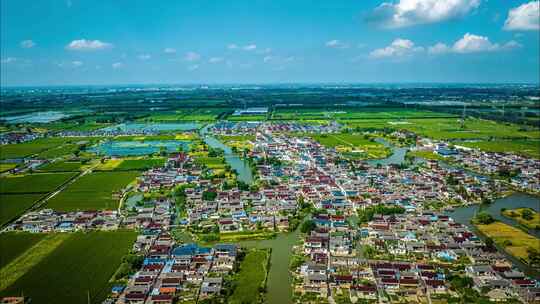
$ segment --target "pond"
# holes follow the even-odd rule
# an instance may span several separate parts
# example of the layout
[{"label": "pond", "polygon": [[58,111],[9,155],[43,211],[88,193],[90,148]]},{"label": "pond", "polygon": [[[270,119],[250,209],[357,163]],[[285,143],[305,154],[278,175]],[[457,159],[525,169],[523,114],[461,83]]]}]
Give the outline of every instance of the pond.
[{"label": "pond", "polygon": [[47,123],[51,122],[56,121],[69,116],[69,115],[56,111],[46,111],[44,112],[37,112],[28,114],[13,116],[5,117],[1,118],[8,123]]},{"label": "pond", "polygon": [[99,155],[114,156],[139,156],[152,154],[160,152],[163,149],[169,153],[179,151],[180,149],[185,150],[189,149],[190,141],[168,140],[150,140],[148,141],[110,141],[99,144],[89,149],[90,152],[93,152]]},{"label": "pond", "polygon": [[[540,213],[540,197],[522,193],[514,193],[506,197],[497,199],[491,204],[474,205],[457,208],[447,214],[457,222],[469,226],[472,230],[476,231],[475,227],[471,223],[472,218],[479,212],[486,212],[493,216],[494,218],[519,229],[517,222],[501,215],[500,211],[502,208],[511,209],[522,207],[526,207],[531,208]],[[527,274],[540,279],[540,273],[522,262],[501,250],[503,254],[519,268]],[[540,238],[540,231],[529,228],[528,233],[539,238]]]},{"label": "pond", "polygon": [[207,131],[210,126],[210,124],[204,128],[200,130],[204,140],[207,145],[213,148],[218,148],[223,150],[225,155],[224,156],[226,163],[230,165],[237,173],[239,180],[247,184],[253,184],[253,177],[250,165],[249,165],[248,161],[233,153],[231,148],[220,141],[216,138],[208,134]]},{"label": "pond", "polygon": [[199,129],[200,125],[196,123],[124,123],[100,129],[101,131],[110,132],[150,132],[173,131],[186,131]]},{"label": "pond", "polygon": [[382,138],[376,138],[375,141],[382,144],[386,147],[391,147],[392,153],[389,157],[381,159],[368,160],[367,163],[373,166],[382,165],[401,164],[405,161],[405,157],[408,150],[408,148],[404,147],[397,147]]}]

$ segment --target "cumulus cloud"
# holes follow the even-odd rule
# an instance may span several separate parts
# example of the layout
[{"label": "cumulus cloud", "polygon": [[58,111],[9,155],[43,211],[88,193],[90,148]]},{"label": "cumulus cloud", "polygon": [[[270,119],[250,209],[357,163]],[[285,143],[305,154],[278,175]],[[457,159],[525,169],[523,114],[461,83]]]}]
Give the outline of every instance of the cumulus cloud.
[{"label": "cumulus cloud", "polygon": [[184,59],[184,60],[192,62],[193,61],[198,61],[201,57],[201,55],[195,52],[189,52],[185,54]]},{"label": "cumulus cloud", "polygon": [[193,65],[192,65],[187,68],[189,71],[194,71],[198,69],[199,67],[199,65],[197,64]]},{"label": "cumulus cloud", "polygon": [[263,62],[266,63],[270,62],[273,58],[273,56],[266,56],[263,58]]},{"label": "cumulus cloud", "polygon": [[531,1],[515,8],[510,9],[509,13],[504,25],[504,29],[512,31],[513,30],[540,30],[540,1]]},{"label": "cumulus cloud", "polygon": [[493,43],[490,41],[488,37],[467,33],[463,37],[456,41],[451,47],[445,44],[440,42],[428,48],[428,53],[434,55],[449,53],[465,54],[469,53],[490,52],[515,49],[519,48],[523,45],[513,40],[512,40],[503,44]]},{"label": "cumulus cloud", "polygon": [[115,69],[119,69],[124,67],[124,64],[121,62],[116,62],[112,64],[112,68]]},{"label": "cumulus cloud", "polygon": [[83,65],[83,62],[81,61],[72,61],[71,63],[73,67],[79,67]]},{"label": "cumulus cloud", "polygon": [[[243,46],[241,46],[237,44],[232,43],[232,44],[227,45],[227,49],[231,50],[235,50],[239,49],[247,51],[254,51],[257,49],[257,45],[255,44],[250,44]],[[270,49],[266,49],[264,50],[259,51],[262,53],[268,51],[269,53]]]},{"label": "cumulus cloud", "polygon": [[417,47],[411,40],[398,38],[393,41],[390,45],[384,48],[376,49],[369,53],[369,57],[376,59],[394,57],[404,57],[412,55],[417,52],[423,51],[423,47]]},{"label": "cumulus cloud", "polygon": [[151,57],[151,55],[147,54],[140,54],[140,55],[136,57],[139,59],[145,61],[145,60],[149,60]]},{"label": "cumulus cloud", "polygon": [[106,49],[112,47],[112,44],[98,40],[92,40],[80,39],[78,40],[74,40],[69,43],[66,47],[66,49],[76,51],[90,51],[101,50]]},{"label": "cumulus cloud", "polygon": [[219,63],[223,61],[225,59],[221,57],[212,57],[207,61],[210,63]]},{"label": "cumulus cloud", "polygon": [[20,47],[22,48],[26,48],[26,49],[34,47],[37,44],[34,41],[30,40],[24,40],[20,42]]},{"label": "cumulus cloud", "polygon": [[239,47],[235,44],[230,44],[226,47],[229,49],[236,49]]},{"label": "cumulus cloud", "polygon": [[169,54],[174,54],[176,53],[176,49],[172,48],[165,48],[163,51],[164,53]]},{"label": "cumulus cloud", "polygon": [[339,40],[330,40],[325,43],[325,46],[331,48],[344,49],[349,47],[350,46],[346,43],[342,42]]},{"label": "cumulus cloud", "polygon": [[367,21],[379,25],[384,28],[399,28],[422,24],[436,23],[461,17],[466,15],[475,9],[480,5],[480,0],[399,0],[396,2],[385,2],[380,5],[368,16]]}]

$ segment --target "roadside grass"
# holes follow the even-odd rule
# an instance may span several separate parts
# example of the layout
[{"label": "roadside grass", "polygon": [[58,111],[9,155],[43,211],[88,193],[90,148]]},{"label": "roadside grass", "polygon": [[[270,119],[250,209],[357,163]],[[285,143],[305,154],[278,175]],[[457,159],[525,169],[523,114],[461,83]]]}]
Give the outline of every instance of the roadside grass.
[{"label": "roadside grass", "polygon": [[119,196],[113,196],[114,193],[119,191],[125,187],[134,180],[141,173],[130,171],[113,171],[111,172],[95,172],[82,176],[57,195],[49,200],[46,207],[59,211],[94,210],[100,210],[104,209],[111,210],[118,208],[119,200]]},{"label": "roadside grass", "polygon": [[[5,292],[8,287],[13,284],[43,260],[47,256],[62,244],[65,240],[69,238],[70,234],[49,234],[34,245],[2,268],[0,271],[0,277],[3,277],[0,281],[0,295],[11,295]],[[25,294],[26,296],[26,288],[24,288]]]},{"label": "roadside grass", "polygon": [[237,278],[236,287],[232,294],[228,299],[228,303],[236,304],[249,303],[260,303],[262,299],[262,293],[264,292],[266,279],[268,270],[267,268],[270,255],[270,251],[267,249],[250,249],[240,265],[240,271],[235,277]]},{"label": "roadside grass", "polygon": [[[22,214],[41,198],[45,196],[45,192],[40,194],[1,194],[0,205],[0,226],[2,226],[9,222],[9,221]],[[3,249],[0,245],[0,249],[4,250]]]},{"label": "roadside grass", "polygon": [[[516,221],[520,224],[530,229],[540,229],[540,213],[537,212],[532,209],[528,208],[518,208],[514,209],[504,210],[501,214],[506,217]],[[529,210],[532,214],[530,219],[526,219],[522,217],[523,211],[526,211],[524,210]]]},{"label": "roadside grass", "polygon": [[12,175],[0,178],[0,194],[6,194],[11,193],[15,194],[30,193],[46,193],[55,189],[77,174],[75,173],[34,173],[36,174],[16,175]]},{"label": "roadside grass", "polygon": [[540,240],[532,236],[517,228],[501,222],[496,222],[486,225],[476,225],[480,232],[491,238],[506,251],[510,254],[528,263],[528,254],[527,249],[530,248],[540,251]]},{"label": "roadside grass", "polygon": [[7,265],[16,258],[25,252],[34,245],[46,237],[46,234],[42,234],[21,232],[10,232],[6,233],[0,233],[0,270]]},{"label": "roadside grass", "polygon": [[457,145],[473,148],[479,149],[486,152],[509,152],[518,154],[522,155],[526,157],[532,157],[540,159],[540,140],[494,140],[492,141],[486,141],[466,142],[460,143]]},{"label": "roadside grass", "polygon": [[[53,235],[51,240],[44,240],[39,243],[45,242],[43,249],[54,249],[50,251],[26,250],[31,254],[25,258],[33,263],[29,264],[17,263],[13,269],[9,266],[1,271],[11,268],[13,273],[6,273],[11,279],[7,282],[3,281],[1,286],[8,285],[6,289],[1,288],[0,296],[19,295],[24,291],[24,295],[32,298],[32,303],[87,303],[87,297],[89,293],[91,303],[101,303],[108,295],[111,285],[108,281],[121,263],[121,257],[128,253],[137,235],[136,231],[117,231],[113,232],[99,232],[60,234]],[[12,277],[18,277],[14,281]],[[24,257],[20,257],[15,261]]]}]

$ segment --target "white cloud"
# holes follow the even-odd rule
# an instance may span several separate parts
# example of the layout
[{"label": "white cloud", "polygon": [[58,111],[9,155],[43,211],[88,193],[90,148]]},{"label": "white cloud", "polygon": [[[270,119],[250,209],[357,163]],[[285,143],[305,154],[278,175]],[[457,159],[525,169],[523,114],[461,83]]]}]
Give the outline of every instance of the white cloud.
[{"label": "white cloud", "polygon": [[447,53],[451,51],[451,47],[450,49],[446,44],[439,42],[432,46],[428,47],[428,53],[431,54],[435,55]]},{"label": "white cloud", "polygon": [[239,47],[235,44],[230,44],[226,47],[229,49],[236,49]]},{"label": "white cloud", "polygon": [[454,43],[452,50],[457,53],[470,53],[479,52],[494,51],[500,48],[499,44],[494,44],[490,42],[488,37],[482,36],[466,33],[463,37]]},{"label": "white cloud", "polygon": [[270,48],[264,48],[266,49],[258,50],[257,53],[260,54],[268,54],[272,52],[272,49]]},{"label": "white cloud", "polygon": [[222,57],[212,57],[207,61],[210,63],[219,63],[223,61],[225,59]]},{"label": "white cloud", "polygon": [[192,65],[187,68],[189,71],[194,71],[198,69],[199,67],[199,65],[197,64],[193,65]]},{"label": "white cloud", "polygon": [[263,62],[265,63],[270,62],[273,58],[273,56],[266,56],[263,58]]},{"label": "white cloud", "polygon": [[378,24],[385,28],[398,28],[411,26],[419,24],[425,24],[434,23],[457,18],[464,16],[475,9],[480,5],[481,0],[398,0],[397,3],[393,2],[385,2],[378,6],[368,18],[368,21]]},{"label": "white cloud", "polygon": [[151,55],[147,54],[140,54],[138,57],[138,59],[145,61],[150,59],[151,57]]},{"label": "white cloud", "polygon": [[185,54],[184,59],[184,60],[192,62],[193,61],[198,61],[201,57],[201,55],[195,52],[189,52]]},{"label": "white cloud", "polygon": [[2,58],[0,62],[3,64],[8,64],[16,62],[18,59],[14,57],[9,57],[5,58]]},{"label": "white cloud", "polygon": [[372,58],[376,59],[394,57],[402,57],[409,56],[417,52],[423,51],[423,47],[416,47],[412,41],[410,40],[398,38],[399,39],[395,39],[388,47],[373,50],[369,55]]},{"label": "white cloud", "polygon": [[250,44],[245,46],[244,45],[243,50],[250,51],[254,50],[258,47],[254,44]]},{"label": "white cloud", "polygon": [[20,47],[23,48],[31,48],[37,45],[36,44],[34,41],[30,40],[24,40],[20,42]]},{"label": "white cloud", "polygon": [[164,53],[169,54],[174,54],[176,53],[176,49],[172,48],[165,48],[163,51]]},{"label": "white cloud", "polygon": [[469,53],[490,52],[508,50],[514,49],[522,47],[522,45],[516,41],[512,40],[501,45],[497,43],[492,43],[488,37],[482,36],[466,33],[462,38],[458,40],[450,47],[445,44],[440,42],[428,48],[428,53],[434,55],[449,53],[465,54]]},{"label": "white cloud", "polygon": [[74,40],[69,43],[66,47],[66,49],[70,50],[79,51],[89,51],[106,49],[112,47],[112,44],[98,40],[92,40],[80,39],[78,40]]},{"label": "white cloud", "polygon": [[344,49],[349,47],[350,46],[346,43],[344,43],[339,40],[330,40],[325,43],[326,48],[327,47],[339,49]]},{"label": "white cloud", "polygon": [[504,29],[507,30],[540,30],[540,1],[531,1],[531,2],[523,4],[522,5],[509,10],[508,16],[505,22]]},{"label": "white cloud", "polygon": [[119,69],[124,67],[124,64],[121,62],[116,62],[112,64],[112,68],[115,69]]}]

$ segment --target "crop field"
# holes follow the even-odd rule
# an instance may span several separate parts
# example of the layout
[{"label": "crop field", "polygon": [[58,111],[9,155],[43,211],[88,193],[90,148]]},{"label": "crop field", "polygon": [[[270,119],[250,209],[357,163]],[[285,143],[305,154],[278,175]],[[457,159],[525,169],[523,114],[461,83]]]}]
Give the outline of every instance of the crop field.
[{"label": "crop field", "polygon": [[[51,137],[47,138],[41,138],[28,142],[17,144],[0,145],[0,159],[7,159],[27,157],[35,154],[44,153],[42,157],[55,157],[63,155],[67,153],[71,153],[75,143],[85,141],[95,141],[99,139],[98,137],[62,138],[64,137]],[[44,152],[51,149],[50,155]],[[68,146],[65,149],[64,146]]]},{"label": "crop field", "polygon": [[19,295],[24,291],[24,295],[32,298],[32,303],[56,303],[61,304],[66,303],[87,303],[87,298],[89,293],[91,303],[101,303],[107,295],[111,286],[109,280],[120,264],[122,256],[128,253],[136,237],[136,231],[116,231],[114,232],[99,232],[62,234],[63,240],[50,252],[43,255],[35,265],[28,269],[15,280],[4,290],[0,291],[0,296]]},{"label": "crop field", "polygon": [[[528,208],[516,208],[518,209],[505,210],[502,212],[503,216],[507,217],[516,221],[520,224],[530,229],[540,229],[540,214],[532,209]],[[530,217],[523,217],[523,211],[528,210]]]},{"label": "crop field", "polygon": [[139,120],[139,121],[154,122],[166,122],[189,121],[215,121],[219,115],[225,112],[231,111],[230,109],[222,108],[198,108],[196,109],[187,109],[179,110],[175,112],[165,113],[157,113]]},{"label": "crop field", "polygon": [[18,165],[15,163],[0,163],[0,173],[2,173],[10,170],[16,167]]},{"label": "crop field", "polygon": [[7,177],[0,177],[0,194],[15,193],[46,193],[55,189],[77,174],[75,173],[35,173],[37,174],[15,175],[11,175]]},{"label": "crop field", "polygon": [[402,129],[410,131],[426,137],[437,139],[447,139],[452,140],[475,139],[502,138],[528,138],[535,139],[540,138],[540,131],[536,130],[527,130],[521,129],[518,125],[496,122],[487,120],[468,118],[462,128],[459,118],[430,118],[428,119],[416,119],[394,120],[387,119],[381,120],[352,120],[346,122],[347,126],[354,128],[366,129],[375,128],[381,129],[386,128],[398,130]]},{"label": "crop field", "polygon": [[540,159],[540,140],[494,140],[492,141],[485,141],[467,142],[459,143],[459,145],[468,147],[472,148],[476,148],[488,152],[509,152],[518,154],[522,155],[526,157],[532,157]]},{"label": "crop field", "polygon": [[43,172],[76,172],[80,171],[82,164],[81,162],[60,161],[56,161],[56,162],[45,164],[38,168],[38,171]]},{"label": "crop field", "polygon": [[221,169],[225,166],[225,162],[224,158],[220,157],[204,157],[200,156],[202,157],[196,157],[195,160],[196,163],[203,165],[211,169]]},{"label": "crop field", "polygon": [[343,153],[346,156],[353,158],[382,158],[387,157],[390,152],[383,144],[373,141],[363,135],[359,134],[339,133],[341,134],[310,134],[309,136],[323,145],[327,147],[334,148],[339,152]]},{"label": "crop field", "polygon": [[272,120],[330,120],[334,119],[339,120],[345,120],[364,119],[396,119],[419,118],[455,117],[455,115],[429,111],[419,111],[411,109],[393,108],[351,108],[339,109],[304,108],[300,109],[277,109],[272,114]]},{"label": "crop field", "polygon": [[255,136],[251,135],[241,135],[237,136],[219,136],[219,139],[226,145],[232,148],[238,149],[239,151],[248,150],[252,150],[254,145],[249,142],[255,140]]},{"label": "crop field", "polygon": [[0,233],[0,248],[2,249],[0,252],[0,269],[7,265],[12,261],[41,240],[45,237],[45,234],[30,233],[22,232],[11,232],[7,233]]},{"label": "crop field", "polygon": [[53,148],[42,152],[37,155],[37,158],[44,159],[51,159],[74,153],[78,148],[78,145],[74,144],[65,144],[58,147]]},{"label": "crop field", "polygon": [[55,210],[62,211],[89,210],[114,209],[118,208],[119,197],[113,197],[113,193],[122,189],[135,179],[140,174],[137,172],[125,171],[127,172],[96,172],[84,175],[66,188],[60,193],[48,201],[47,208],[51,208]]},{"label": "crop field", "polygon": [[261,291],[264,287],[268,270],[267,268],[268,260],[270,256],[270,251],[263,249],[251,249],[246,255],[240,266],[240,272],[236,275],[237,279],[236,287],[233,293],[228,300],[228,303],[261,303]]},{"label": "crop field", "polygon": [[113,169],[116,170],[121,170],[119,171],[126,170],[124,171],[133,170],[147,170],[156,167],[161,167],[165,164],[165,159],[163,158],[151,158],[147,159],[125,159],[118,165]]},{"label": "crop field", "polygon": [[2,197],[0,200],[0,226],[5,224],[19,215],[29,208],[38,200],[46,194],[42,194],[0,194]]},{"label": "crop field", "polygon": [[97,164],[96,170],[108,171],[113,170],[122,163],[123,160],[121,159],[109,159],[103,162],[98,165]]},{"label": "crop field", "polygon": [[475,225],[485,235],[492,238],[496,243],[500,245],[510,254],[525,261],[528,261],[528,254],[527,250],[529,247],[538,251],[540,251],[540,240],[517,228],[501,222],[496,222],[486,225]]}]

